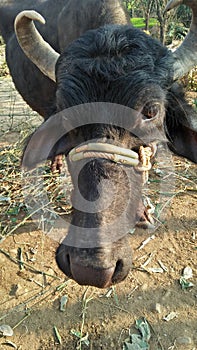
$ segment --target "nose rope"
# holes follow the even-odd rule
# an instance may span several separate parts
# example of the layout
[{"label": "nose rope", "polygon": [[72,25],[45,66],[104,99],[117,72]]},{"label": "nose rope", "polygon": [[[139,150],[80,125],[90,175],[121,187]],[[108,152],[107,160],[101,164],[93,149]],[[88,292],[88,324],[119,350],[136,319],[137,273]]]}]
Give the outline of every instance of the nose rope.
[{"label": "nose rope", "polygon": [[144,185],[148,180],[148,172],[152,166],[150,160],[153,155],[153,151],[151,146],[143,147],[145,146],[140,146],[139,153],[132,150],[106,143],[99,143],[93,142],[91,143],[85,144],[78,147],[72,149],[69,153],[69,161],[73,162],[89,158],[101,158],[113,161],[113,162],[118,163],[124,165],[132,166],[138,171],[142,172],[143,180]]},{"label": "nose rope", "polygon": [[[74,162],[89,158],[101,158],[113,161],[114,162],[120,164],[134,167],[135,170],[142,173],[142,183],[143,187],[147,182],[149,177],[149,170],[151,169],[152,165],[150,160],[154,155],[156,151],[156,148],[153,143],[145,147],[140,145],[138,153],[131,150],[116,146],[111,144],[105,143],[89,143],[72,149],[69,153],[69,161]],[[140,221],[135,225],[139,227],[154,228],[154,220],[150,211],[150,206],[144,203],[145,215],[148,218],[144,221]]]},{"label": "nose rope", "polygon": [[89,143],[78,147],[71,150],[69,154],[69,159],[72,161],[76,161],[81,160],[87,158],[102,158],[110,160],[116,163],[124,164],[132,166],[137,166],[139,163],[138,153],[134,152],[134,151],[106,143]]},{"label": "nose rope", "polygon": [[142,172],[142,176],[143,186],[146,182],[147,183],[149,175],[149,170],[151,169],[152,165],[150,160],[153,155],[153,151],[151,147],[150,146],[144,147],[145,146],[140,146],[139,150],[139,154],[140,164],[136,167],[136,171],[137,170]]}]

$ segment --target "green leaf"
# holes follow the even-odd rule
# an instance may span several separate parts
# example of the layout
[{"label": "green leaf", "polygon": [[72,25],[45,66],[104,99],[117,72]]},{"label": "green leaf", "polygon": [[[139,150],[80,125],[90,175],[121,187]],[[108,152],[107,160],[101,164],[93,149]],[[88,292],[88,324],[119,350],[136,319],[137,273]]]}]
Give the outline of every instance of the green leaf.
[{"label": "green leaf", "polygon": [[123,350],[149,350],[149,346],[148,341],[150,340],[151,334],[149,325],[145,318],[137,320],[136,321],[136,327],[139,331],[142,334],[130,334],[130,339],[126,339],[123,346]]},{"label": "green leaf", "polygon": [[141,333],[142,334],[142,338],[143,340],[148,342],[150,339],[151,335],[150,328],[145,318],[141,319],[136,321],[136,327]]},{"label": "green leaf", "polygon": [[16,217],[12,217],[11,220],[12,223],[16,223],[17,222],[17,218]]},{"label": "green leaf", "polygon": [[138,345],[125,342],[123,346],[123,350],[140,350],[143,349],[139,346]]},{"label": "green leaf", "polygon": [[20,208],[19,206],[16,206],[11,208],[7,211],[8,216],[9,215],[17,216],[19,214]]},{"label": "green leaf", "polygon": [[135,344],[137,350],[137,346],[138,346],[140,350],[142,349],[144,350],[148,350],[149,348],[149,346],[146,341],[143,340],[140,335],[132,334],[131,336],[132,344]]},{"label": "green leaf", "polygon": [[67,295],[63,295],[60,300],[60,311],[63,312],[65,311],[65,308],[67,304],[68,300],[68,296]]},{"label": "green leaf", "polygon": [[79,339],[80,343],[82,343],[86,345],[87,346],[89,346],[90,342],[89,343],[88,336],[89,336],[88,333],[84,336],[82,338],[82,336],[81,332],[77,331],[76,331],[73,329],[71,329],[71,334],[75,336]]},{"label": "green leaf", "polygon": [[181,277],[179,281],[182,288],[183,289],[187,289],[192,287],[195,285],[193,283],[188,281],[183,277]]},{"label": "green leaf", "polygon": [[88,335],[89,337],[88,332],[85,336],[80,339],[80,342],[86,345],[87,346],[89,346],[90,342],[89,343],[88,337]]},{"label": "green leaf", "polygon": [[81,332],[77,331],[73,329],[71,329],[71,334],[75,336],[80,339],[81,339]]},{"label": "green leaf", "polygon": [[134,334],[133,333],[130,337],[131,339],[131,343],[125,342],[124,345],[123,350],[148,350],[149,348],[148,344],[142,340],[140,335]]}]

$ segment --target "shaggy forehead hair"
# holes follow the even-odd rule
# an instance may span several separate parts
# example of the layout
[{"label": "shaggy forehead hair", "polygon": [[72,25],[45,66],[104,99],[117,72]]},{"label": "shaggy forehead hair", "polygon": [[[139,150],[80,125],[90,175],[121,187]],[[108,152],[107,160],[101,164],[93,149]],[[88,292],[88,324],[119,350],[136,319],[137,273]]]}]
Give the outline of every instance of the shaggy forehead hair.
[{"label": "shaggy forehead hair", "polygon": [[[171,76],[169,66],[169,61],[165,64],[165,57],[168,52],[167,48],[144,33],[130,26],[110,25],[112,26],[105,26],[96,30],[90,30],[71,44],[61,56],[57,63],[58,95],[60,92],[61,100],[67,105],[61,106],[64,108],[81,103],[100,101],[108,101],[132,106],[132,95],[134,95],[148,85],[153,85],[158,83],[162,87],[170,86]],[[161,95],[157,98],[163,99]]]}]

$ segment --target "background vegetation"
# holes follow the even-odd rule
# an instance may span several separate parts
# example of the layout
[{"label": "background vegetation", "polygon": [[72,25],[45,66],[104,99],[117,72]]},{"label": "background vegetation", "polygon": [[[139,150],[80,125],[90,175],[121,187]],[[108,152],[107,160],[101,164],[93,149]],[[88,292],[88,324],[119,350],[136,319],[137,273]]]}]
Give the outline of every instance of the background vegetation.
[{"label": "background vegetation", "polygon": [[[147,31],[149,31],[153,26],[157,25],[157,30],[154,30],[154,35],[158,37],[162,43],[166,44],[170,44],[173,40],[177,40],[182,39],[186,35],[190,25],[191,19],[191,12],[189,8],[183,5],[178,7],[166,14],[163,13],[167,4],[168,0],[125,0],[124,3],[130,14],[131,18],[131,22],[135,25],[135,18],[138,18],[137,26]],[[141,21],[139,26],[139,17]]]}]

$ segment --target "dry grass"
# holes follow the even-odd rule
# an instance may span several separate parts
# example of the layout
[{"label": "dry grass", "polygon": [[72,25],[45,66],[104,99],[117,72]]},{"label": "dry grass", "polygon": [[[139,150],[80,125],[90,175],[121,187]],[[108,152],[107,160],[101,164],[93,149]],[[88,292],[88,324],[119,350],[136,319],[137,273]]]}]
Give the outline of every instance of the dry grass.
[{"label": "dry grass", "polygon": [[[22,135],[20,133],[21,142],[20,140],[10,146],[0,147],[0,204],[1,208],[0,217],[1,224],[0,225],[1,235],[6,236],[12,234],[21,226],[30,221],[31,214],[28,213],[25,200],[23,193],[27,191],[26,185],[27,181],[24,182],[20,163],[21,163],[22,152],[24,144]],[[28,182],[32,196],[39,201],[41,207],[37,210],[42,210],[43,206],[42,200],[38,200],[47,193],[49,200],[49,204],[51,204],[54,211],[61,215],[61,213],[67,214],[70,213],[71,208],[70,204],[69,195],[71,188],[70,178],[68,176],[65,172],[60,176],[57,174],[51,174],[50,166],[46,164],[46,165],[39,167],[39,174],[41,171],[41,175],[36,180],[36,185],[35,187],[31,185],[36,175],[34,171],[28,178]],[[66,177],[66,188],[62,186],[62,181],[65,181]],[[44,182],[44,187],[42,186]]]}]

